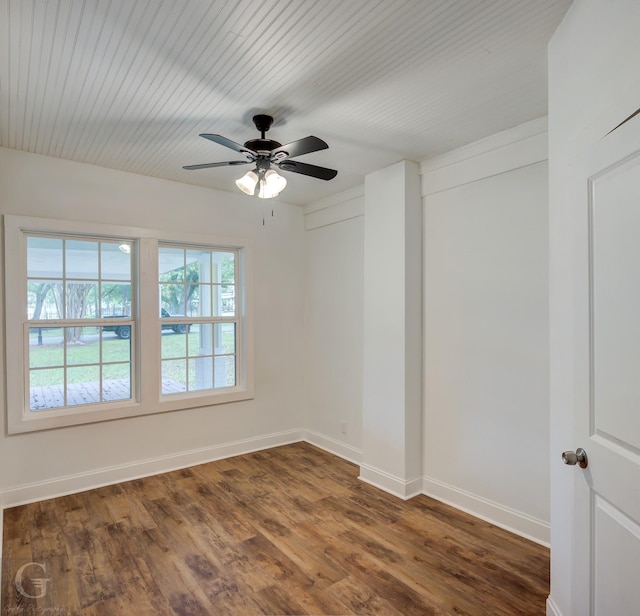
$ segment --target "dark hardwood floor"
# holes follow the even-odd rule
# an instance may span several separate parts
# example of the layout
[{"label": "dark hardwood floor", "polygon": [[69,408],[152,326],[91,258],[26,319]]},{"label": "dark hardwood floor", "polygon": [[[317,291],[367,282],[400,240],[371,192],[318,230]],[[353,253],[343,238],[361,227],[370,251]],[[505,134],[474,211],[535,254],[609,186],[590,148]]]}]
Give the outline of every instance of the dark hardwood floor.
[{"label": "dark hardwood floor", "polygon": [[[446,615],[544,615],[549,581],[549,552],[544,548],[422,495],[405,502],[357,480],[357,467],[308,444],[299,443],[6,510],[4,516],[2,587],[2,614],[141,616],[145,615],[372,614],[405,616]],[[22,593],[16,586],[16,577],[21,567]]]}]

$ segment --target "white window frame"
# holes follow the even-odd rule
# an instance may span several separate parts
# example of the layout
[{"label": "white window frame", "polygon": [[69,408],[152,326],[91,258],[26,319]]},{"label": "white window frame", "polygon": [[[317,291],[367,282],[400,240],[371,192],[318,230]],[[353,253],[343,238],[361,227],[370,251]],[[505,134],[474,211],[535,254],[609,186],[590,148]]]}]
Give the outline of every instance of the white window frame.
[{"label": "white window frame", "polygon": [[[7,429],[9,434],[27,432],[227,403],[254,398],[254,372],[252,300],[252,243],[244,238],[233,238],[180,231],[176,232],[84,222],[4,215],[5,319],[5,354],[7,405]],[[135,248],[132,268],[136,297],[132,343],[132,399],[48,410],[30,411],[27,384],[29,366],[25,337],[27,289],[26,233],[40,233],[83,236],[89,238],[120,239],[131,242]],[[161,395],[161,324],[158,303],[158,247],[161,242],[205,247],[217,250],[236,250],[239,257],[236,267],[236,307],[241,325],[237,334],[237,355],[236,386],[224,388],[167,395]]]}]

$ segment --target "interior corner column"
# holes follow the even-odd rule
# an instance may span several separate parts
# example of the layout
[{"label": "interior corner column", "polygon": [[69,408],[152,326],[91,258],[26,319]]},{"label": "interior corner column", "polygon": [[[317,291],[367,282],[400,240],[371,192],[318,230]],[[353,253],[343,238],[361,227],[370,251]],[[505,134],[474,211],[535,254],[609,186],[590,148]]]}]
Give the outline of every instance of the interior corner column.
[{"label": "interior corner column", "polygon": [[414,162],[403,161],[366,176],[365,182],[364,253],[364,306],[363,417],[362,456],[360,479],[407,499],[421,491],[422,343],[422,214],[419,166]]}]

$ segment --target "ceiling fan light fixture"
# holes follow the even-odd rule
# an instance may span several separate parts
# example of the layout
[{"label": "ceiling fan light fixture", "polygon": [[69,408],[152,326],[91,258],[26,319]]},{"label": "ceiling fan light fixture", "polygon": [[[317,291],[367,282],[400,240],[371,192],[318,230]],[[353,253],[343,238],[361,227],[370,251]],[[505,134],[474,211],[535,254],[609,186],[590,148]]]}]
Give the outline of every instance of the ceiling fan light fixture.
[{"label": "ceiling fan light fixture", "polygon": [[254,195],[256,186],[258,182],[258,175],[254,171],[250,171],[236,181],[236,185],[241,191],[250,196]]},{"label": "ceiling fan light fixture", "polygon": [[258,194],[258,197],[262,199],[268,199],[275,198],[279,193],[275,192],[271,189],[270,189],[265,180],[260,180],[260,186]]},{"label": "ceiling fan light fixture", "polygon": [[264,199],[268,199],[276,197],[286,187],[286,179],[278,174],[275,170],[267,170],[264,175],[264,178],[260,180],[260,187],[258,197]]},{"label": "ceiling fan light fixture", "polygon": [[286,187],[287,181],[284,177],[279,175],[275,170],[271,169],[266,171],[265,176],[265,180],[266,184],[271,190],[277,194],[279,193]]}]

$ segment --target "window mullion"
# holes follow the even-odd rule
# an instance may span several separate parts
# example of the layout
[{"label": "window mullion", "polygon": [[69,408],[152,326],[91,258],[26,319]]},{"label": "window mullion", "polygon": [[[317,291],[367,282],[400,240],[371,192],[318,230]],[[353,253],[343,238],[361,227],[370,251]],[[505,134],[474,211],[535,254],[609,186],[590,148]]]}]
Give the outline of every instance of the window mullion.
[{"label": "window mullion", "polygon": [[160,328],[158,310],[158,262],[157,258],[158,240],[150,238],[140,238],[137,253],[138,257],[137,278],[135,284],[137,291],[137,297],[136,314],[139,326],[138,330],[136,354],[137,376],[141,400],[155,404],[159,401],[160,381],[160,348]]}]

